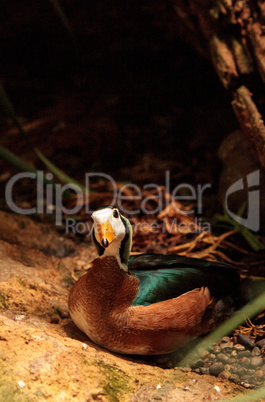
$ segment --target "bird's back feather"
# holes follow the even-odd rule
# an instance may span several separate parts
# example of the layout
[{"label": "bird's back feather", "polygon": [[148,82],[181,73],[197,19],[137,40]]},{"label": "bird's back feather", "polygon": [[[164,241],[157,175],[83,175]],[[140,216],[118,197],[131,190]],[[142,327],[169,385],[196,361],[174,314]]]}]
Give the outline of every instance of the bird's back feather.
[{"label": "bird's back feather", "polygon": [[148,254],[131,256],[128,264],[130,272],[134,274],[140,281],[140,288],[136,298],[133,302],[133,305],[148,305],[176,297],[184,293],[200,287],[208,287],[212,297],[219,299],[231,295],[236,295],[238,291],[239,281],[239,275],[236,269],[227,264],[186,257],[175,255]]}]

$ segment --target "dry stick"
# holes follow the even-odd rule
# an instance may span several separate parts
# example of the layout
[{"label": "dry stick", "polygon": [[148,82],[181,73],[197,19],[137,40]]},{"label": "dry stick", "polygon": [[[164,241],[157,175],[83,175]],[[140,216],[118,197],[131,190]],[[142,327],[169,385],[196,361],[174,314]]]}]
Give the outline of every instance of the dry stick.
[{"label": "dry stick", "polygon": [[232,103],[233,108],[236,115],[243,131],[253,144],[258,154],[261,164],[265,169],[265,128],[263,119],[256,106],[252,99],[252,94],[245,86],[241,86],[235,91],[234,95],[234,99]]}]

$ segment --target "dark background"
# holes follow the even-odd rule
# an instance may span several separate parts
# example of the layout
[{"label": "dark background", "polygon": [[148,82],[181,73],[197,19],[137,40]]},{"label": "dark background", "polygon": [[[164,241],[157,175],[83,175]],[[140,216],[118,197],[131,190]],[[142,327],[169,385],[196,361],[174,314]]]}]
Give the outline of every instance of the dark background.
[{"label": "dark background", "polygon": [[[161,181],[165,169],[174,171],[176,179],[181,178],[192,182],[217,183],[221,165],[217,157],[217,150],[221,140],[237,126],[228,95],[222,87],[210,62],[181,40],[174,27],[174,9],[166,2],[147,2],[119,1],[114,4],[101,1],[62,1],[61,4],[68,18],[78,46],[77,52],[50,1],[2,1],[0,20],[0,51],[1,55],[0,78],[23,124],[35,122],[27,132],[33,145],[37,147],[59,167],[75,178],[82,181],[86,172],[97,171],[113,174],[117,180],[129,179],[134,181],[149,180],[152,172],[154,180]],[[1,110],[1,144],[38,167],[39,161],[23,138],[12,129],[12,123]]]}]

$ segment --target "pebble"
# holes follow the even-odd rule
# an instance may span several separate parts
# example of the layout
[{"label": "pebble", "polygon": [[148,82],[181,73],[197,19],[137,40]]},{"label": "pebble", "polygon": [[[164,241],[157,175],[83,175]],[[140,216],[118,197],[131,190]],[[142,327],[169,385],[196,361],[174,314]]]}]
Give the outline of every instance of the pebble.
[{"label": "pebble", "polygon": [[252,351],[252,356],[260,356],[260,352],[261,354],[259,347],[255,346]]},{"label": "pebble", "polygon": [[260,349],[261,348],[265,346],[265,338],[262,339],[257,342],[256,343],[256,347],[257,345]]},{"label": "pebble", "polygon": [[218,376],[224,369],[224,364],[220,362],[219,362],[212,364],[209,368],[209,372],[211,375]]},{"label": "pebble", "polygon": [[251,357],[252,355],[250,351],[249,350],[246,350],[238,352],[238,357],[240,358],[247,357]]},{"label": "pebble", "polygon": [[243,382],[249,382],[249,380],[250,376],[247,374],[245,375],[244,375],[239,379]]},{"label": "pebble", "polygon": [[234,349],[238,351],[242,351],[245,350],[245,346],[244,346],[240,344],[235,344],[234,347]]},{"label": "pebble", "polygon": [[264,374],[263,370],[259,369],[261,370],[257,370],[255,373],[255,376],[258,377],[262,378],[263,376],[264,378]]},{"label": "pebble", "polygon": [[200,370],[200,374],[209,374],[209,369],[210,368],[202,367],[198,370]]},{"label": "pebble", "polygon": [[221,338],[221,343],[225,343],[230,342],[230,338],[228,336],[224,336],[226,337]]},{"label": "pebble", "polygon": [[239,334],[237,338],[237,342],[242,345],[250,349],[253,349],[255,347],[255,343],[247,336],[242,334]]},{"label": "pebble", "polygon": [[240,335],[235,335],[232,342],[230,337],[224,337],[208,351],[204,349],[199,350],[199,356],[191,365],[192,370],[200,374],[209,374],[222,379],[231,381],[248,389],[258,387],[264,384],[265,386],[265,358],[263,355],[263,347],[265,350],[265,338],[255,343],[249,336],[238,334]]},{"label": "pebble", "polygon": [[215,347],[214,345],[213,351],[215,354],[220,353],[221,350],[219,346],[217,344]]},{"label": "pebble", "polygon": [[250,361],[250,359],[246,357],[244,357],[241,359],[243,366],[244,367],[249,368],[251,364]]},{"label": "pebble", "polygon": [[230,380],[236,383],[240,382],[239,381],[239,376],[236,374],[231,374],[230,376]]},{"label": "pebble", "polygon": [[55,316],[51,316],[50,321],[52,324],[58,324],[60,321],[60,319],[58,315],[53,315]]},{"label": "pebble", "polygon": [[243,367],[239,367],[235,370],[235,374],[240,377],[244,374],[245,371]]},{"label": "pebble", "polygon": [[225,364],[228,362],[229,358],[226,354],[222,353],[220,353],[216,356],[219,361]]},{"label": "pebble", "polygon": [[258,367],[262,366],[264,362],[262,357],[258,356],[253,356],[255,357],[252,357],[250,361],[250,365],[253,367]]},{"label": "pebble", "polygon": [[204,361],[202,359],[198,359],[196,360],[190,364],[190,367],[193,369],[198,369],[199,367],[203,367],[204,365]]},{"label": "pebble", "polygon": [[205,350],[207,349],[200,348],[198,352],[199,356],[203,359],[207,356],[209,355],[209,351]]},{"label": "pebble", "polygon": [[245,381],[239,383],[246,388],[252,388],[252,386],[247,382],[243,382]]},{"label": "pebble", "polygon": [[65,319],[65,318],[69,318],[70,316],[68,311],[63,309],[59,309],[58,313],[59,313],[60,318]]},{"label": "pebble", "polygon": [[225,370],[221,372],[218,376],[218,378],[227,379],[227,380],[231,377],[231,373],[229,371],[225,371]]},{"label": "pebble", "polygon": [[215,360],[216,356],[214,355],[216,354],[210,353],[208,357],[209,361],[211,361]]},{"label": "pebble", "polygon": [[221,350],[228,349],[233,349],[234,345],[233,342],[225,342],[227,343],[222,343],[220,344],[220,348]]}]

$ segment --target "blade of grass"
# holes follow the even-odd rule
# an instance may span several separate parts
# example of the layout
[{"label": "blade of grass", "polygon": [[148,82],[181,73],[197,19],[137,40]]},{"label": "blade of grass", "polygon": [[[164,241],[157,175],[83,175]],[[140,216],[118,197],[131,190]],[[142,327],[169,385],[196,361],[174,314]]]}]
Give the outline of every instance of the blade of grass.
[{"label": "blade of grass", "polygon": [[[35,151],[38,156],[48,169],[60,180],[64,183],[67,184],[71,184],[72,186],[77,188],[77,190],[81,190],[83,193],[87,193],[87,191],[85,187],[77,181],[66,174],[60,169],[56,167],[53,163],[46,158],[38,148],[35,148]],[[92,193],[92,191],[89,192]]]},{"label": "blade of grass", "polygon": [[[39,149],[33,147],[30,140],[25,132],[18,119],[14,108],[12,103],[9,98],[3,86],[0,81],[0,102],[5,109],[6,109],[9,116],[12,120],[15,125],[18,129],[20,133],[29,145],[39,158],[49,170],[65,184],[71,184],[75,186],[79,190],[86,192],[86,190],[84,186],[72,178],[67,175],[57,167],[43,155]],[[25,162],[3,146],[1,146],[0,155],[4,159],[15,167],[22,171],[28,171],[36,173],[38,171],[30,165]],[[56,183],[45,179],[45,183]]]},{"label": "blade of grass", "polygon": [[54,0],[50,0],[50,2],[52,5],[56,14],[57,14],[62,24],[67,32],[72,43],[76,52],[76,55],[79,55],[79,49],[78,42],[77,42],[75,34],[67,17],[65,13],[63,8],[59,2],[60,1]]},{"label": "blade of grass", "polygon": [[0,83],[0,102],[2,106],[7,112],[14,124],[18,129],[20,133],[24,138],[29,145],[31,146],[30,142],[27,136],[20,123],[16,113],[14,107],[7,94],[1,82]]},{"label": "blade of grass", "polygon": [[[0,157],[17,169],[23,172],[31,172],[36,174],[36,178],[38,172],[36,168],[31,165],[23,160],[6,148],[4,146],[0,145]],[[55,185],[57,184],[55,181],[47,179],[45,175],[44,175],[43,179],[46,184],[51,184]]]},{"label": "blade of grass", "polygon": [[242,394],[237,396],[237,397],[229,399],[223,399],[219,401],[222,402],[254,402],[260,400],[265,397],[265,386],[263,386],[254,391],[247,391]]},{"label": "blade of grass", "polygon": [[251,302],[235,313],[234,312],[233,316],[226,321],[204,339],[192,350],[185,356],[180,363],[180,366],[188,366],[196,356],[198,352],[201,348],[205,349],[209,349],[217,340],[228,334],[237,327],[245,321],[247,317],[252,317],[259,313],[264,307],[265,303],[265,292],[264,292],[256,298]]},{"label": "blade of grass", "polygon": [[11,165],[19,170],[24,171],[30,172],[37,173],[37,170],[31,165],[24,161],[6,148],[4,146],[0,145],[0,157],[1,157],[7,162],[11,164]]}]

